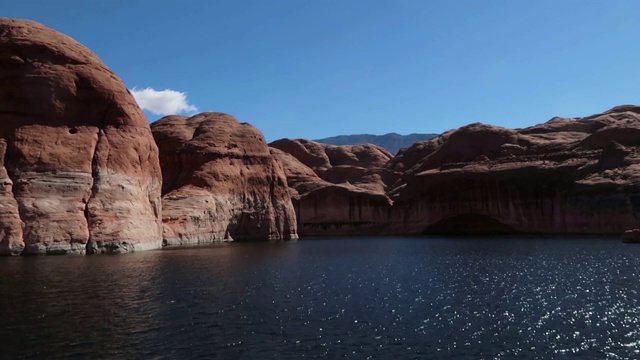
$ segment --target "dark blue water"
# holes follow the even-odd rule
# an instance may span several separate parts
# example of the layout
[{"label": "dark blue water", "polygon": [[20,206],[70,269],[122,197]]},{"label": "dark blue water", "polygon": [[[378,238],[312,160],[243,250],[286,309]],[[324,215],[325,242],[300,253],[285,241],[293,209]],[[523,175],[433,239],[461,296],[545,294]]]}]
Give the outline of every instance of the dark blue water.
[{"label": "dark blue water", "polygon": [[640,246],[625,245],[615,238],[527,238],[503,237],[491,239],[458,238],[454,239],[398,238],[306,240],[282,243],[236,243],[210,247],[180,248],[119,256],[0,258],[0,356],[8,358],[225,359],[301,358],[422,359],[640,359]]}]

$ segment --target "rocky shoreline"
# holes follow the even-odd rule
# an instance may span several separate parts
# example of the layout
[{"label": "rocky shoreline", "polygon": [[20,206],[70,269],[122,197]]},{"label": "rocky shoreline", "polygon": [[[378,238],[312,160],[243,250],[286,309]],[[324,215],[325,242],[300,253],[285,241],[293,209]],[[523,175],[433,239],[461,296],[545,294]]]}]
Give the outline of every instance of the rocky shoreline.
[{"label": "rocky shoreline", "polygon": [[[69,37],[33,21],[0,18],[0,177],[0,251],[1,255],[123,253],[171,246],[234,240],[296,240],[299,236],[338,235],[402,235],[472,233],[620,233],[640,227],[640,106],[626,105],[584,118],[554,118],[544,123],[521,129],[508,129],[476,122],[404,148],[395,156],[377,145],[329,145],[303,139],[283,139],[267,144],[261,131],[226,114],[210,112],[191,116],[168,116],[150,124],[122,81],[93,52]],[[638,230],[625,232],[624,242],[638,242]]]}]

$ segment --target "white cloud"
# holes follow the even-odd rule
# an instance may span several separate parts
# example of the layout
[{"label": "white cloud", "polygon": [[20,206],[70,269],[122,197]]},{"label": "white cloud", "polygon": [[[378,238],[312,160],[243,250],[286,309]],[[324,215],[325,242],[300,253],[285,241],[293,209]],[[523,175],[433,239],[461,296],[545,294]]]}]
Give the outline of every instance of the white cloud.
[{"label": "white cloud", "polygon": [[135,87],[130,90],[132,94],[141,108],[157,115],[190,114],[192,114],[198,111],[197,107],[188,102],[186,93],[168,89],[158,91],[152,88],[136,89]]}]

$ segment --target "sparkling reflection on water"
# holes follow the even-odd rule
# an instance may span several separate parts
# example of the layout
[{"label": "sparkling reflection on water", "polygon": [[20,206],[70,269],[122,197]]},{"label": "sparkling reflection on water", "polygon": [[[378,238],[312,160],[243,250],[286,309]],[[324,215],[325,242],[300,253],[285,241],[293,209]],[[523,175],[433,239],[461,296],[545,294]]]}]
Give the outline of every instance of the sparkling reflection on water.
[{"label": "sparkling reflection on water", "polygon": [[0,258],[0,342],[3,356],[10,358],[68,358],[189,359],[279,358],[464,359],[541,359],[584,358],[626,359],[640,358],[640,317],[639,296],[640,246],[626,245],[614,238],[559,238],[505,237],[497,238],[398,238],[322,239],[280,243],[237,243],[206,247],[180,248],[119,256]]}]

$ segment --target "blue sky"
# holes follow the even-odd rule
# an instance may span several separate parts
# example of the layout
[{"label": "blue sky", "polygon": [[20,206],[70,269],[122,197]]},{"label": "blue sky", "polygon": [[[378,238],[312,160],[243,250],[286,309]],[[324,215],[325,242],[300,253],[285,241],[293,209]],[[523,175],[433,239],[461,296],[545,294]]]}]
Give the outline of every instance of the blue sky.
[{"label": "blue sky", "polygon": [[[543,122],[554,116],[582,116],[604,111],[618,104],[639,103],[640,55],[640,3],[636,0],[310,0],[141,1],[131,0],[90,1],[76,0],[40,1],[22,0],[3,3],[1,16],[33,19],[68,34],[92,49],[132,88],[174,92],[147,92],[150,108],[155,97],[165,96],[164,111],[222,111],[251,123],[263,131],[269,141],[284,137],[318,138],[342,134],[440,132],[472,122],[483,122],[509,127],[522,127]],[[161,117],[146,111],[151,122]]]}]

